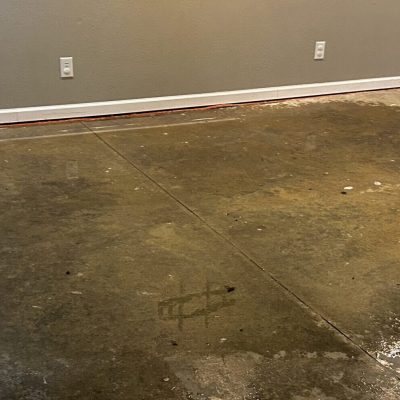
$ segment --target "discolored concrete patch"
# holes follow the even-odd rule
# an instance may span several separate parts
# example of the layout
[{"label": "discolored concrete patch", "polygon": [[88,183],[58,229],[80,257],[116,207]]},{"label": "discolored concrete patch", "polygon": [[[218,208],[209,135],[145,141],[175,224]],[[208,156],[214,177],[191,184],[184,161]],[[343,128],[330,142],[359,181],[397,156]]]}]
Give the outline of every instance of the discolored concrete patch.
[{"label": "discolored concrete patch", "polygon": [[[296,174],[292,172],[296,164],[282,148],[278,121],[272,134],[265,137],[263,123],[298,108],[269,111],[271,115],[258,107],[224,109],[224,116],[233,119],[219,124],[175,126],[168,130],[126,131],[100,134],[102,138],[117,149],[225,235],[225,239],[94,135],[0,143],[0,181],[1,231],[0,260],[2,301],[0,305],[0,399],[76,399],[117,400],[138,399],[190,399],[203,400],[330,399],[391,400],[400,395],[397,377],[366,354],[256,266],[241,251],[249,254],[325,316],[338,316],[337,325],[350,331],[359,344],[371,346],[394,335],[393,323],[377,328],[379,321],[396,312],[396,292],[387,295],[388,272],[396,276],[395,264],[384,264],[388,259],[395,260],[396,247],[373,231],[367,220],[380,209],[383,220],[375,218],[374,225],[384,233],[396,233],[396,226],[387,213],[395,206],[396,183],[393,178],[397,163],[391,163],[385,174],[375,177],[375,173],[384,171],[386,152],[378,165],[373,157],[368,168],[358,168],[362,179],[382,180],[382,186],[371,185],[372,192],[358,193],[359,183],[354,181],[354,193],[343,196],[339,172],[331,166],[329,175],[315,176],[321,137],[316,133],[309,141]],[[364,262],[364,275],[360,273],[351,288],[347,286],[348,271],[338,260]],[[298,147],[310,123],[308,119],[288,136],[297,136]],[[352,242],[346,233],[367,235],[366,243]],[[334,140],[326,136],[329,145],[322,161],[330,159]],[[370,254],[374,250],[382,268],[372,267]],[[369,324],[371,331],[362,338],[353,334]],[[362,151],[349,166],[357,166],[366,155]],[[313,190],[303,189],[304,182],[313,182]],[[285,153],[288,159],[273,157],[275,152]],[[384,196],[369,202],[362,196]],[[372,235],[381,248],[372,247]],[[314,109],[315,120],[323,112]],[[227,239],[234,241],[241,249],[235,248]]]}]

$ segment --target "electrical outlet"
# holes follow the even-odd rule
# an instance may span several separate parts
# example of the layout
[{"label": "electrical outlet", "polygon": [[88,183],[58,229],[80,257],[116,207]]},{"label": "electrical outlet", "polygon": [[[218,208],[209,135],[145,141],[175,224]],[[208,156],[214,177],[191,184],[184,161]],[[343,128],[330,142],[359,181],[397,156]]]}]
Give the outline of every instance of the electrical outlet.
[{"label": "electrical outlet", "polygon": [[317,41],[315,45],[315,52],[314,59],[317,60],[324,60],[325,58],[326,42],[324,41]]},{"label": "electrical outlet", "polygon": [[60,60],[60,74],[61,78],[73,78],[74,76],[73,62],[73,58],[71,57],[61,57]]}]

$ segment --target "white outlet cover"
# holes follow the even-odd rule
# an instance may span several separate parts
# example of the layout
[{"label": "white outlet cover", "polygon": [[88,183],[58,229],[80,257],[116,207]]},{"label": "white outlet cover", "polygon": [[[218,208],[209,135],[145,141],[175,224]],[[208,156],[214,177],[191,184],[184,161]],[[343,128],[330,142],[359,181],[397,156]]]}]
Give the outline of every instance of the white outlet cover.
[{"label": "white outlet cover", "polygon": [[324,41],[317,41],[315,45],[315,52],[314,59],[317,60],[324,60],[325,58],[326,42]]},{"label": "white outlet cover", "polygon": [[63,78],[72,78],[74,77],[73,58],[71,57],[61,57],[60,60],[60,77]]}]

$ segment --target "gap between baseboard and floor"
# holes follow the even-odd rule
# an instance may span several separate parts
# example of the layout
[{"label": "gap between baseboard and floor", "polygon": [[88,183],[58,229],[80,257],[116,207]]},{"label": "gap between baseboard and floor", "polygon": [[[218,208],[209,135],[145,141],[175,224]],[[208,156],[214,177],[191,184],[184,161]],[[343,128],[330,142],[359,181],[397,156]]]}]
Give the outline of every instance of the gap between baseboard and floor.
[{"label": "gap between baseboard and floor", "polygon": [[144,112],[180,109],[218,105],[277,100],[344,93],[397,88],[400,88],[400,76],[391,77],[317,83],[254,89],[195,94],[111,101],[30,107],[0,109],[0,124],[77,118],[116,115]]}]

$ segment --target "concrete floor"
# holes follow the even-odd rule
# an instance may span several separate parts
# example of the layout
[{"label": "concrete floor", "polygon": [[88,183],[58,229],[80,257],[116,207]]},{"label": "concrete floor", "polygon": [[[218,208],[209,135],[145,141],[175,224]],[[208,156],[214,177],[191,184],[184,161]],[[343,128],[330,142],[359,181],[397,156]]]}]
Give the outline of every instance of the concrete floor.
[{"label": "concrete floor", "polygon": [[400,90],[271,103],[137,117],[0,128],[1,279],[0,284],[0,400],[63,400],[67,399],[108,400],[192,399],[199,400],[365,400],[400,399]]}]

